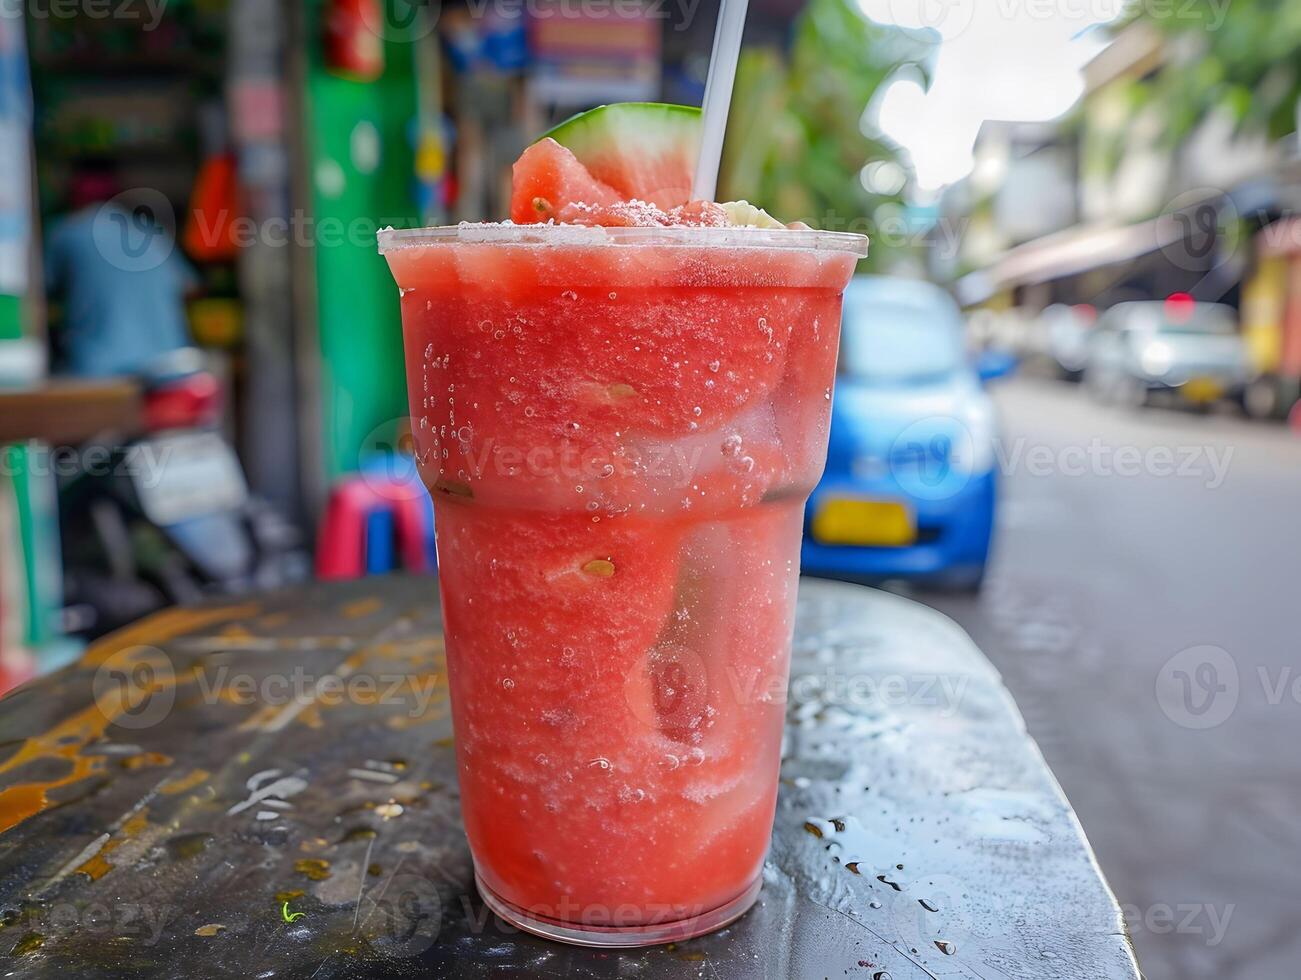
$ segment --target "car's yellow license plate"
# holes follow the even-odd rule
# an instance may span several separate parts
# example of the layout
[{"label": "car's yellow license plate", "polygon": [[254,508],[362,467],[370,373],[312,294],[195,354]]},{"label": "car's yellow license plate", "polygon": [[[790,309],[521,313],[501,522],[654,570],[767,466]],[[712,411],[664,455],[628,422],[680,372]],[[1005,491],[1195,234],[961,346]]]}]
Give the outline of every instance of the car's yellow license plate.
[{"label": "car's yellow license plate", "polygon": [[915,519],[909,509],[901,503],[848,498],[830,498],[820,505],[813,520],[812,529],[815,539],[824,544],[898,547],[913,544],[916,539]]},{"label": "car's yellow license plate", "polygon": [[1217,401],[1224,393],[1223,386],[1213,378],[1201,377],[1196,377],[1188,380],[1183,387],[1182,391],[1185,398],[1193,403],[1205,403]]}]

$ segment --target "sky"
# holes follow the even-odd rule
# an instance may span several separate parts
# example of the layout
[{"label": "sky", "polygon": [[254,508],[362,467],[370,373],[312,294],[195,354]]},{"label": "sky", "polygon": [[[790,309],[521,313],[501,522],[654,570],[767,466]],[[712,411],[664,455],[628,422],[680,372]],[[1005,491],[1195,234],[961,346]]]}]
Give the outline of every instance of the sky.
[{"label": "sky", "polygon": [[1053,119],[1071,107],[1083,92],[1081,68],[1105,46],[1105,33],[1095,28],[1116,19],[1133,0],[859,0],[860,7],[871,20],[907,27],[929,27],[940,33],[941,41],[929,91],[912,78],[896,78],[871,108],[877,127],[909,152],[915,169],[917,188],[925,194],[963,178],[973,167],[972,151],[978,130],[985,120],[1038,121]]}]

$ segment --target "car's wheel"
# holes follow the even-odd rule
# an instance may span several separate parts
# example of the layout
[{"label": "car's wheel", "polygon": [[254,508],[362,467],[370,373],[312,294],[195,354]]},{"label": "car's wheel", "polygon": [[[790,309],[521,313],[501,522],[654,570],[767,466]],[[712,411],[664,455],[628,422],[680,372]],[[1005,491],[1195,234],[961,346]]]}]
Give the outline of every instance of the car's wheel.
[{"label": "car's wheel", "polygon": [[932,579],[926,581],[925,585],[935,591],[957,595],[977,595],[981,590],[984,583],[986,571],[984,565],[974,568],[966,568],[945,573]]},{"label": "car's wheel", "polygon": [[1126,374],[1118,374],[1112,389],[1112,403],[1124,408],[1142,408],[1149,404],[1150,399],[1147,387],[1139,380]]},{"label": "car's wheel", "polygon": [[1093,399],[1104,403],[1107,399],[1107,389],[1106,380],[1102,372],[1094,368],[1085,370],[1083,378],[1084,386]]},{"label": "car's wheel", "polygon": [[1141,382],[1122,371],[1111,369],[1093,369],[1086,372],[1086,384],[1094,398],[1104,404],[1120,407],[1137,407],[1145,403],[1147,399],[1146,389]]},{"label": "car's wheel", "polygon": [[1282,417],[1282,400],[1277,381],[1270,377],[1260,377],[1249,383],[1242,393],[1241,400],[1242,408],[1250,418],[1263,420],[1278,419]]}]

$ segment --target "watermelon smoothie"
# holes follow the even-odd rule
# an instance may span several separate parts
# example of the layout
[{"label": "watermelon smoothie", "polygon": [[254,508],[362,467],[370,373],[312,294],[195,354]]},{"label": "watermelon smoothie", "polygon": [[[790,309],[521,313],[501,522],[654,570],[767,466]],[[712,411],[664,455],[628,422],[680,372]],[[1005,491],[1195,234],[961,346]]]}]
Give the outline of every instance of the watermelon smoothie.
[{"label": "watermelon smoothie", "polygon": [[867,242],[859,236],[749,228],[519,226],[486,225],[381,234],[381,244],[400,288],[414,437],[420,471],[435,501],[441,590],[463,815],[481,892],[494,911],[525,929],[566,941],[622,947],[681,939],[720,927],[746,911],[757,894],[774,816],[804,504],[824,465],[843,290]]}]

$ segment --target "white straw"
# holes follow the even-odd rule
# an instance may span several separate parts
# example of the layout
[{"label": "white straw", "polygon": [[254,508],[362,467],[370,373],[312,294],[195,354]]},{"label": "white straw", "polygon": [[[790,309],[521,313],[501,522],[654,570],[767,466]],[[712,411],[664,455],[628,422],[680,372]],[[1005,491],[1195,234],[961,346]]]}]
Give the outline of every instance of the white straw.
[{"label": "white straw", "polygon": [[702,142],[692,190],[693,200],[713,201],[715,196],[722,151],[747,10],[748,0],[722,0],[714,38],[702,109]]}]

